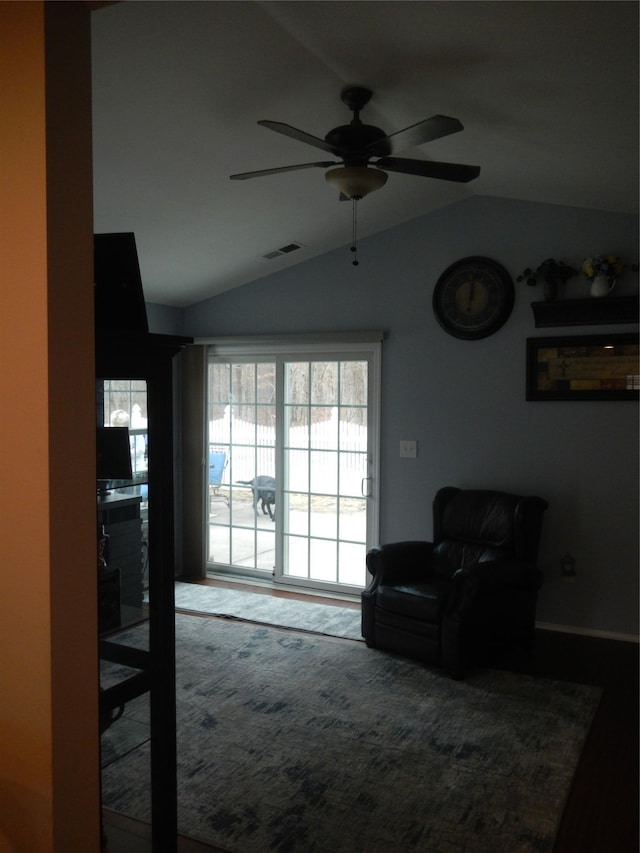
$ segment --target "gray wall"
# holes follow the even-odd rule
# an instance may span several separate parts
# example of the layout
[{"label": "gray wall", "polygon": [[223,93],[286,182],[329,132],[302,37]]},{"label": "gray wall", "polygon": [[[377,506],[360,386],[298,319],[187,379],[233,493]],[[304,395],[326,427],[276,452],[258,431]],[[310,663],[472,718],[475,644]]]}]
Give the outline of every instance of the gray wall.
[{"label": "gray wall", "polygon": [[182,309],[153,303],[146,303],[146,309],[149,331],[153,333],[164,334],[179,335],[183,334],[183,313]]},{"label": "gray wall", "polygon": [[[517,284],[516,306],[507,324],[492,337],[476,342],[460,341],[443,333],[432,314],[431,299],[434,284],[447,265],[469,255],[485,255],[502,263],[514,277],[524,268],[551,256],[578,264],[586,255],[612,251],[630,262],[638,259],[638,217],[491,198],[473,198],[359,243],[359,267],[353,268],[347,247],[185,309],[180,332],[196,336],[348,330],[384,328],[388,335],[383,345],[380,540],[431,537],[431,499],[440,486],[491,487],[544,496],[551,504],[545,520],[540,562],[546,576],[537,615],[542,623],[614,635],[638,635],[638,412],[634,402],[525,402],[526,337],[616,331],[637,331],[637,325],[535,329],[530,302],[542,298],[540,289]],[[577,582],[568,585],[560,580],[560,559],[566,551],[576,558]],[[587,296],[589,284],[581,277],[567,284],[564,297]],[[400,439],[418,440],[418,459],[399,458]],[[615,293],[638,292],[637,272],[623,277]],[[366,218],[366,201],[361,204],[360,220]]]}]

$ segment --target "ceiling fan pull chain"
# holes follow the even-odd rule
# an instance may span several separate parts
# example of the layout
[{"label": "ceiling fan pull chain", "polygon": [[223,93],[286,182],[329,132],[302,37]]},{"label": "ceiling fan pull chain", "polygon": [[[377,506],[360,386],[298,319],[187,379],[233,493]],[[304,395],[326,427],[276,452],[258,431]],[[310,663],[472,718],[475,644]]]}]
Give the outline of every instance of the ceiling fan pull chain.
[{"label": "ceiling fan pull chain", "polygon": [[357,258],[357,198],[353,198],[352,201],[352,245],[350,251],[355,254],[352,263],[353,266],[358,266],[359,262]]}]

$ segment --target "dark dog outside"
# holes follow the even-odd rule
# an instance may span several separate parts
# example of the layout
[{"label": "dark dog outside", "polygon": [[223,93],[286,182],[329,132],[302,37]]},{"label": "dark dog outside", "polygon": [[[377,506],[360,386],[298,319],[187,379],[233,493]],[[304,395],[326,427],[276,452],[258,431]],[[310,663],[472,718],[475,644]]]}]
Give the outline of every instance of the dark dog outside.
[{"label": "dark dog outside", "polygon": [[275,493],[276,483],[273,477],[265,475],[260,475],[250,480],[238,480],[237,482],[251,487],[253,494],[253,502],[256,515],[258,514],[258,503],[260,502],[263,514],[268,514],[271,520],[275,520],[274,512],[271,508],[275,506]]}]

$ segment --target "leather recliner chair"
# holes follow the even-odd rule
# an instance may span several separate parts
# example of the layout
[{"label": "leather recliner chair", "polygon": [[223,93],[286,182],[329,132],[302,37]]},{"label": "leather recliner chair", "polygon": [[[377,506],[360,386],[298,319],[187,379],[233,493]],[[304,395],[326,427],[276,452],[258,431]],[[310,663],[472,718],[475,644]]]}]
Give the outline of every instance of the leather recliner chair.
[{"label": "leather recliner chair", "polygon": [[438,491],[433,502],[433,541],[404,541],[373,548],[367,554],[367,568],[373,578],[362,594],[362,634],[369,647],[388,650],[446,668],[457,679],[473,664],[487,662],[496,649],[518,645],[530,653],[533,642],[537,593],[543,578],[536,564],[543,515],[549,504],[539,497],[523,497],[498,491],[468,490],[446,487]]}]

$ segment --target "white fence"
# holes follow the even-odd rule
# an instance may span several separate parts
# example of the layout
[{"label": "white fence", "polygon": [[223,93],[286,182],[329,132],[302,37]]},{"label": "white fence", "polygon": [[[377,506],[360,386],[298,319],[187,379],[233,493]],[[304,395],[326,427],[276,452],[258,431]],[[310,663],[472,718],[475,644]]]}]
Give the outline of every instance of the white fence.
[{"label": "white fence", "polygon": [[[367,427],[339,420],[338,408],[333,408],[329,419],[314,424],[291,427],[287,430],[284,443],[288,465],[288,490],[308,491],[358,496],[362,495],[362,481],[367,475]],[[231,417],[230,408],[226,407],[223,417],[209,422],[209,445],[211,451],[220,450],[227,452],[228,460],[221,482],[228,485],[260,475],[275,476],[275,451],[276,427],[260,425]]]}]

